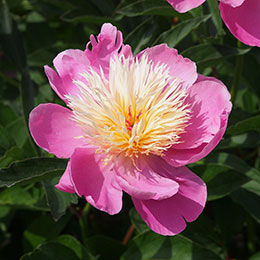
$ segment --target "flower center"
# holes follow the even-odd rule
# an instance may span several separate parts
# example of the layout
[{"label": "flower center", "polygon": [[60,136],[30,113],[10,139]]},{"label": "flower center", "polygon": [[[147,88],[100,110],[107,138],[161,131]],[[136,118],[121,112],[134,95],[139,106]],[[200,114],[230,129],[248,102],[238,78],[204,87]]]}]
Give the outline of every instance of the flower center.
[{"label": "flower center", "polygon": [[75,120],[82,130],[87,142],[96,146],[98,152],[107,154],[107,160],[111,159],[116,156],[123,154],[127,157],[135,158],[142,154],[148,155],[152,154],[163,156],[163,153],[173,145],[180,142],[180,135],[185,132],[185,128],[188,124],[190,117],[189,105],[184,102],[187,95],[186,90],[182,88],[180,82],[169,75],[169,70],[165,64],[154,65],[144,54],[139,60],[132,60],[124,58],[123,56],[115,57],[110,61],[109,74],[106,78],[101,68],[99,73],[90,68],[88,72],[83,72],[84,81],[73,81],[80,91],[80,95],[76,96],[68,95],[69,105],[73,112],[73,120]]}]

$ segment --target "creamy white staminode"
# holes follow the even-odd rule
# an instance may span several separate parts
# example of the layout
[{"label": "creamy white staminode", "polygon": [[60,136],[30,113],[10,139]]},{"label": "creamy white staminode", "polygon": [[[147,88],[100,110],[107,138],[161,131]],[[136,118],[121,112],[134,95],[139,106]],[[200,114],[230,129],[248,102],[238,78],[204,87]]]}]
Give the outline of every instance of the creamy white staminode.
[{"label": "creamy white staminode", "polygon": [[107,161],[119,155],[124,155],[133,159],[142,154],[148,155],[151,154],[162,156],[165,151],[171,146],[180,142],[180,134],[184,133],[188,121],[190,117],[189,105],[184,103],[187,94],[185,90],[177,79],[173,78],[169,75],[169,70],[165,64],[155,64],[144,55],[138,60],[131,60],[122,56],[112,58],[110,62],[109,73],[108,79],[106,79],[101,68],[99,73],[95,72],[92,68],[82,74],[88,83],[87,84],[81,81],[74,81],[74,83],[80,90],[80,94],[77,96],[68,95],[69,106],[73,111],[74,119],[85,134],[86,141],[98,147],[97,152],[104,153]]}]

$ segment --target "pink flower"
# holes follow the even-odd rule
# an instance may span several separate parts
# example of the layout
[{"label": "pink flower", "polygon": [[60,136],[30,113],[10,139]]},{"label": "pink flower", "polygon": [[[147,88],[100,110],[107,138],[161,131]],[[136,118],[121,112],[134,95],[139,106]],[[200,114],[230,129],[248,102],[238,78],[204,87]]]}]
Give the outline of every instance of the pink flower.
[{"label": "pink flower", "polygon": [[[220,0],[220,4],[219,6],[222,18],[224,22],[233,35],[242,42],[248,45],[260,47],[260,0]],[[207,0],[167,0],[177,11],[182,13],[190,10],[193,8],[197,7]]]},{"label": "pink flower", "polygon": [[230,96],[225,86],[218,79],[197,75],[195,63],[179,55],[175,49],[168,48],[165,44],[146,49],[133,58],[130,47],[122,43],[122,33],[110,24],[104,24],[97,39],[92,35],[85,51],[77,50],[67,50],[59,54],[53,62],[57,72],[45,65],[45,72],[53,89],[69,108],[54,104],[41,104],[31,112],[29,125],[31,133],[36,143],[45,150],[61,158],[70,158],[67,168],[56,187],[60,190],[84,196],[91,205],[110,214],[117,214],[122,209],[122,190],[130,195],[137,210],[144,220],[153,231],[165,235],[174,235],[184,230],[187,222],[194,221],[201,213],[206,203],[206,185],[200,178],[184,166],[196,161],[207,155],[218,143],[226,130],[228,116],[231,109]]}]

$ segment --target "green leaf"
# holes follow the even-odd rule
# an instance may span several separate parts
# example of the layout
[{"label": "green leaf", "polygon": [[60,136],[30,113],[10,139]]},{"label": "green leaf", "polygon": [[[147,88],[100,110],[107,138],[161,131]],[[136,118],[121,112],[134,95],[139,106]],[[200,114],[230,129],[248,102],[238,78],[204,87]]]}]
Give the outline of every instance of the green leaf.
[{"label": "green leaf", "polygon": [[4,151],[8,149],[9,149],[13,144],[14,146],[13,141],[7,129],[0,125],[0,148],[4,149]]},{"label": "green leaf", "polygon": [[86,246],[89,251],[92,255],[97,255],[99,260],[110,260],[119,259],[119,258],[125,250],[125,246],[120,242],[116,240],[109,237],[98,235],[91,237],[86,240]]},{"label": "green leaf", "polygon": [[[147,231],[135,237],[130,243],[128,248],[125,253],[124,253],[120,259],[121,260],[134,260],[138,259],[142,260],[147,259],[171,259],[171,247],[172,246],[167,243],[168,238],[159,235],[150,231]],[[159,252],[161,248],[167,258],[157,255],[157,252]],[[165,243],[166,241],[167,245],[167,247],[166,248]]]},{"label": "green leaf", "polygon": [[214,217],[214,223],[218,225],[218,226],[221,230],[221,236],[226,242],[227,243],[231,241],[232,241],[233,237],[243,230],[246,219],[247,214],[246,213],[239,205],[230,199],[230,197],[225,197],[225,198],[218,200],[214,201],[211,205]]},{"label": "green leaf", "polygon": [[29,136],[25,122],[23,118],[21,116],[6,126],[6,129],[11,137],[13,138],[17,146],[20,148],[24,145]]},{"label": "green leaf", "polygon": [[231,197],[234,201],[242,206],[259,224],[260,222],[260,206],[259,208],[260,202],[260,196],[257,195],[242,188],[238,190],[233,192],[231,195]]},{"label": "green leaf", "polygon": [[207,16],[197,17],[192,19],[186,20],[173,27],[173,28],[167,31],[162,33],[154,43],[154,45],[156,44],[163,43],[167,43],[169,47],[174,47],[178,44],[189,34],[194,30],[202,23],[206,22],[210,17],[210,15],[205,15]]},{"label": "green leaf", "polygon": [[160,31],[160,29],[156,23],[154,23],[152,18],[148,18],[143,22],[138,25],[134,30],[129,33],[125,39],[125,42],[129,43],[133,50],[134,56],[138,53],[148,45],[149,45],[154,41],[157,34],[157,31]]},{"label": "green leaf", "polygon": [[[16,24],[12,21],[7,4],[5,0],[3,0],[2,5],[2,9],[0,19],[2,25],[1,28],[0,40],[3,48],[7,55],[13,62],[22,75],[21,88],[21,92],[23,112],[24,117],[27,127],[28,123],[29,113],[33,109],[34,105],[34,99],[35,95],[34,84],[30,78],[29,70],[27,66],[26,54],[25,51],[22,37],[17,28]],[[32,138],[29,136],[30,140]],[[34,146],[34,143],[31,144]]]},{"label": "green leaf", "polygon": [[219,4],[217,0],[208,0],[207,3],[209,7],[210,11],[212,15],[212,19],[217,30],[219,36],[224,34],[222,18],[221,19],[219,8],[218,6]]},{"label": "green leaf", "polygon": [[7,56],[10,58],[20,71],[26,66],[26,56],[23,44],[23,42],[19,33],[17,29],[16,25],[12,19],[10,14],[9,9],[5,0],[2,0],[2,7],[0,17],[0,38],[1,44]]},{"label": "green leaf", "polygon": [[2,0],[1,11],[0,17],[1,19],[1,25],[0,30],[1,34],[6,34],[4,35],[12,34],[12,20],[10,14],[9,9],[5,0]]},{"label": "green leaf", "polygon": [[34,98],[36,95],[35,86],[34,88],[34,83],[31,79],[30,77],[29,68],[28,67],[24,67],[22,71],[22,72],[21,93],[23,109],[24,118],[25,118],[26,125],[28,125],[29,114],[34,107]]},{"label": "green leaf", "polygon": [[[9,149],[10,144],[12,144],[12,141],[5,139],[5,141],[10,142],[6,148],[7,151],[4,153],[2,157],[0,157],[0,168],[7,167],[9,167],[11,163],[12,163],[15,161],[22,160],[35,156],[35,151],[31,145],[29,139],[26,140],[24,144],[21,148],[16,146],[14,146]],[[2,134],[2,139],[3,141],[4,137]],[[0,146],[1,148],[1,144],[0,142]],[[1,132],[1,127],[0,130]]]},{"label": "green leaf", "polygon": [[[221,257],[224,256],[224,249],[222,245],[223,241],[222,238],[220,238],[218,230],[216,230],[216,224],[215,219],[213,220],[208,217],[205,213],[205,210],[199,217],[195,222],[189,223],[188,224],[186,228],[182,233],[183,236],[189,239],[195,243],[200,245],[214,252]],[[221,200],[217,200],[216,202],[217,202]]]},{"label": "green leaf", "polygon": [[133,3],[130,2],[130,4],[126,6],[125,6],[118,10],[118,13],[126,16],[133,17],[143,15],[153,15],[170,16],[175,14],[174,10],[166,1],[160,0],[148,0],[150,1],[144,0],[140,0]]},{"label": "green leaf", "polygon": [[144,260],[148,259],[151,260],[200,260],[204,259],[219,260],[223,260],[213,252],[203,247],[180,235],[173,237],[169,237],[161,236],[157,234],[150,231],[147,231],[133,239],[127,251],[123,255],[119,260],[137,260],[135,259]]},{"label": "green leaf", "polygon": [[13,147],[5,153],[0,159],[0,168],[7,167],[11,164],[10,163],[16,160],[22,160],[24,157],[24,153],[23,149],[17,147]]},{"label": "green leaf", "polygon": [[204,159],[203,163],[208,164],[215,163],[221,166],[223,166],[227,167],[232,170],[236,171],[252,179],[260,182],[260,171],[255,168],[249,166],[246,162],[235,155],[222,152],[220,153],[214,153],[208,156]]},{"label": "green leaf", "polygon": [[34,187],[28,186],[22,187],[18,185],[4,190],[0,192],[0,205],[26,209],[37,210],[48,211],[49,209],[47,205],[45,195],[43,189],[40,187]]},{"label": "green leaf", "polygon": [[72,249],[79,259],[89,260],[93,260],[98,259],[100,258],[93,257],[81,243],[72,236],[70,235],[62,235],[55,239],[55,242],[57,242],[67,247]]},{"label": "green leaf", "polygon": [[237,189],[250,180],[249,178],[233,170],[231,170],[227,167],[218,165],[219,164],[207,164],[209,165],[202,166],[192,167],[192,171],[196,173],[200,173],[200,175],[205,182],[206,182],[208,191],[208,195],[207,199],[210,200],[208,201],[218,199],[228,195],[229,194],[233,191]]},{"label": "green leaf", "polygon": [[26,252],[30,251],[34,249],[41,244],[47,240],[54,239],[57,237],[68,223],[70,219],[70,215],[66,215],[63,219],[62,217],[58,222],[56,222],[52,219],[50,215],[44,214],[43,214],[39,217],[34,219],[32,223],[29,224],[29,225],[26,229],[23,234],[23,242],[24,248]]},{"label": "green leaf", "polygon": [[235,148],[253,148],[258,144],[260,143],[260,135],[256,132],[252,132],[254,131],[238,135],[232,136],[226,136],[221,142],[218,146],[217,149],[219,150]]},{"label": "green leaf", "polygon": [[260,184],[259,180],[257,180],[259,181],[254,180],[250,181],[242,185],[242,189],[243,188],[248,191],[252,192],[258,195],[259,197],[260,195]]},{"label": "green leaf", "polygon": [[109,22],[114,24],[115,23],[113,19],[109,17],[89,15],[80,15],[78,14],[78,10],[75,10],[74,13],[67,13],[61,17],[62,20],[68,22],[76,24],[77,23],[92,23],[97,25],[102,26],[102,24]]},{"label": "green leaf", "polygon": [[0,105],[0,125],[5,126],[16,119],[17,117],[16,113],[15,112],[11,107],[12,106],[1,104]]},{"label": "green leaf", "polygon": [[244,111],[246,111],[251,114],[255,114],[255,113],[259,112],[259,108],[260,100],[257,94],[254,90],[255,89],[245,88],[244,89],[238,90],[235,102],[235,104],[239,107]]},{"label": "green leaf", "polygon": [[31,253],[29,253],[23,256],[20,260],[62,260],[66,259],[67,260],[81,260],[71,248],[56,242],[50,242],[45,244],[44,244],[37,248]]},{"label": "green leaf", "polygon": [[75,260],[95,260],[100,259],[95,257],[88,253],[86,249],[80,242],[70,235],[62,235],[57,238],[53,241],[47,242],[41,245],[32,252],[27,254],[23,256],[20,260]]},{"label": "green leaf", "polygon": [[251,179],[256,181],[260,183],[260,172],[256,169],[248,165],[242,160],[238,157],[234,155],[226,153],[213,153],[204,159],[197,163],[189,166],[195,173],[199,173],[202,178],[206,182],[208,190],[208,200],[212,200],[220,198],[225,196],[229,194],[233,191],[250,182]]},{"label": "green leaf", "polygon": [[260,250],[259,252],[255,254],[251,257],[250,258],[249,260],[259,260],[260,258]]},{"label": "green leaf", "polygon": [[32,6],[33,10],[37,11],[40,14],[45,18],[48,19],[53,19],[58,16],[60,17],[63,13],[74,8],[73,4],[68,1],[61,1],[57,0],[49,1],[51,0],[38,1],[30,0],[28,1]]},{"label": "green leaf", "polygon": [[10,165],[10,167],[0,169],[0,187],[6,186],[10,187],[18,183],[29,180],[34,181],[38,181],[40,177],[42,177],[50,172],[55,177],[54,171],[60,171],[65,169],[66,165],[66,161],[64,160],[53,158],[33,158],[22,161],[15,162]]},{"label": "green leaf", "polygon": [[253,117],[252,117],[245,120],[239,122],[235,125],[230,127],[227,131],[227,134],[232,135],[237,135],[250,131],[258,131],[256,132],[260,133],[260,115],[258,115]]},{"label": "green leaf", "polygon": [[211,44],[205,43],[207,44],[202,44],[190,47],[191,48],[187,49],[181,53],[184,57],[189,57],[192,61],[196,62],[197,65],[201,67],[205,67],[213,65],[215,65],[216,61],[240,55],[243,55],[247,53],[251,50],[251,48],[243,49],[235,48],[227,46],[221,45]]},{"label": "green leaf", "polygon": [[58,178],[54,178],[50,180],[45,180],[43,183],[46,192],[47,202],[50,208],[51,212],[52,215],[55,221],[59,220],[65,213],[68,206],[72,203],[76,204],[77,202],[77,196],[74,194],[63,192],[58,190],[54,185],[57,184],[59,177]]},{"label": "green leaf", "polygon": [[0,219],[6,218],[9,214],[11,210],[11,207],[5,206],[0,206]]}]

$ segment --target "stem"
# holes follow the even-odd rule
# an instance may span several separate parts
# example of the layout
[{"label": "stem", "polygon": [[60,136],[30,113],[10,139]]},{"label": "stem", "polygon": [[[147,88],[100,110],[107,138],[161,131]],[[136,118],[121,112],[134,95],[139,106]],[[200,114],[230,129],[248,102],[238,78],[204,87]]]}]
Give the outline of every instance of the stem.
[{"label": "stem", "polygon": [[[242,73],[243,65],[244,56],[242,55],[238,56],[237,55],[235,69],[235,74],[234,79],[232,84],[231,95],[231,100],[233,104],[235,103],[236,95],[237,95],[237,91],[240,79]],[[241,43],[239,41],[238,43],[238,47],[241,47]]]},{"label": "stem", "polygon": [[87,202],[81,213],[79,216],[79,223],[81,231],[82,239],[84,245],[88,244],[87,243],[87,216],[91,208],[90,204],[88,203]]},{"label": "stem", "polygon": [[127,244],[133,233],[135,229],[135,225],[133,223],[128,230],[123,240],[122,244],[125,245]]},{"label": "stem", "polygon": [[247,244],[249,252],[252,254],[255,252],[255,244],[254,246],[255,238],[255,230],[254,223],[251,216],[248,213],[247,220],[248,228],[247,230],[248,242]]}]

